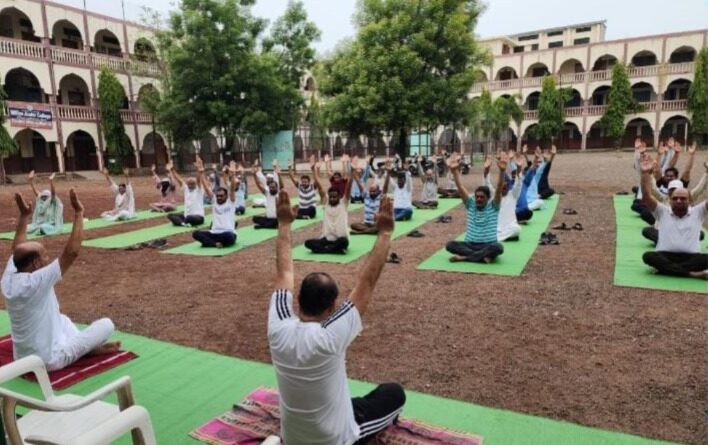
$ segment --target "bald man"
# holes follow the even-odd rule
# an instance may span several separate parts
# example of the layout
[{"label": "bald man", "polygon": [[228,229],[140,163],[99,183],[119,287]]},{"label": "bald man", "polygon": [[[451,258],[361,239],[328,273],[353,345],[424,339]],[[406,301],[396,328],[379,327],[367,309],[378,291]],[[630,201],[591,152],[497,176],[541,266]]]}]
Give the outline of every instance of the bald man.
[{"label": "bald man", "polygon": [[14,359],[19,359],[31,355],[37,355],[42,359],[49,371],[59,370],[73,363],[83,356],[118,351],[120,342],[106,342],[115,329],[111,319],[102,318],[81,331],[64,315],[60,313],[58,301],[53,286],[62,279],[78,255],[82,241],[83,223],[83,206],[72,188],[69,198],[75,214],[72,232],[60,257],[52,261],[45,247],[39,242],[26,241],[27,225],[32,213],[32,205],[25,202],[21,195],[16,194],[15,199],[20,212],[10,258],[0,281],[0,287],[10,319]]}]

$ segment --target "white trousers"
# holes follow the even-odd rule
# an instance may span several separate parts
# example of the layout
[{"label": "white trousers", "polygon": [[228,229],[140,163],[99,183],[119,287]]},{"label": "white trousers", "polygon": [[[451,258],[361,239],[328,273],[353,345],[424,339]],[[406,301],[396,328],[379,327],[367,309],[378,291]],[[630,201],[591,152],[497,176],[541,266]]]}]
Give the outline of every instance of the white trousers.
[{"label": "white trousers", "polygon": [[102,318],[94,322],[81,332],[77,328],[72,335],[68,335],[64,343],[53,351],[51,360],[46,365],[48,370],[51,371],[62,369],[77,361],[77,360],[105,343],[114,331],[114,324],[109,318]]},{"label": "white trousers", "polygon": [[134,218],[127,210],[122,210],[115,214],[111,211],[103,212],[101,215],[102,218],[107,221],[122,221]]},{"label": "white trousers", "polygon": [[497,233],[497,238],[499,242],[501,242],[513,237],[520,235],[521,231],[521,227],[517,224],[505,226],[503,227],[499,227]]},{"label": "white trousers", "polygon": [[537,199],[529,203],[528,204],[528,208],[533,211],[543,208],[544,204],[543,200],[539,199]]}]

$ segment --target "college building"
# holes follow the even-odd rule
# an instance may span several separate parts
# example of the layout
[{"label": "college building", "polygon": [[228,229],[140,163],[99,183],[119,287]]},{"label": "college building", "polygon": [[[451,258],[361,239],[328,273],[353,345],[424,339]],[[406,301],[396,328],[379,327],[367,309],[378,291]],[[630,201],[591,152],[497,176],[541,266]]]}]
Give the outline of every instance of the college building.
[{"label": "college building", "polygon": [[649,145],[656,145],[660,139],[673,136],[683,143],[691,142],[686,106],[687,93],[694,77],[694,62],[698,52],[708,44],[708,29],[612,40],[605,40],[606,26],[604,20],[522,33],[514,35],[482,39],[481,43],[487,47],[493,56],[492,64],[479,72],[480,79],[472,88],[471,97],[479,96],[484,88],[491,92],[492,97],[518,95],[524,108],[524,120],[518,128],[513,123],[508,136],[511,145],[519,147],[524,143],[535,144],[532,128],[537,122],[537,110],[543,76],[554,74],[558,85],[572,90],[572,97],[565,105],[566,124],[556,143],[563,149],[586,149],[611,147],[612,143],[598,124],[606,108],[611,81],[611,67],[618,62],[626,65],[634,97],[642,106],[642,111],[627,117],[623,146],[631,147],[635,138],[640,135]]}]

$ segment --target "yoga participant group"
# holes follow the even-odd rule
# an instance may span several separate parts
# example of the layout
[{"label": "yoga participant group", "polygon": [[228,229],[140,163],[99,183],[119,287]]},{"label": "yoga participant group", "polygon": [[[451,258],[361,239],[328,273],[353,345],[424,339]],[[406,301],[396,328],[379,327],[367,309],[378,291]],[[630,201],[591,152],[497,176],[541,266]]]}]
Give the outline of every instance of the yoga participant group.
[{"label": "yoga participant group", "polygon": [[[521,151],[501,150],[485,159],[483,182],[470,193],[461,179],[461,156],[457,153],[415,158],[408,162],[343,156],[336,172],[329,157],[310,159],[309,173],[297,176],[291,164],[286,172],[297,191],[297,203],[285,192],[282,169],[274,162],[272,173],[264,173],[257,163],[251,170],[262,196],[252,201],[265,208],[264,213],[253,216],[254,229],[276,231],[276,280],[268,311],[267,334],[280,394],[281,436],[288,445],[364,444],[397,420],[407,397],[399,383],[380,384],[366,396],[351,398],[348,387],[345,359],[348,347],[362,330],[362,321],[387,258],[396,225],[415,219],[415,213],[438,208],[442,199],[460,199],[467,210],[465,239],[446,244],[452,262],[494,263],[504,252],[503,243],[517,242],[524,237],[523,227],[554,193],[548,178],[556,153],[555,146],[545,152],[537,147],[530,156],[525,145]],[[50,370],[58,370],[89,354],[98,354],[118,350],[120,343],[107,341],[115,329],[109,319],[99,319],[81,331],[61,312],[54,288],[77,258],[83,237],[84,208],[73,188],[68,195],[74,217],[70,236],[60,257],[52,261],[42,243],[27,240],[27,234],[46,235],[61,233],[63,208],[50,176],[50,189],[37,194],[32,173],[29,181],[37,201],[28,204],[19,193],[14,197],[20,214],[10,256],[0,284],[10,319],[15,359],[37,354]],[[656,251],[646,253],[642,259],[659,273],[684,276],[706,276],[707,256],[700,250],[701,228],[708,212],[705,197],[706,175],[695,189],[687,190],[696,147],[689,148],[682,176],[675,168],[683,150],[671,139],[651,157],[642,141],[637,141],[635,166],[641,179],[632,208],[650,225],[643,233],[656,243]],[[172,225],[196,227],[192,237],[207,249],[226,248],[238,242],[236,217],[247,211],[248,189],[244,167],[232,162],[220,169],[214,166],[207,175],[203,160],[196,158],[196,177],[184,178],[169,164],[164,178],[151,169],[161,200],[149,205],[154,212],[164,212]],[[296,289],[291,233],[294,221],[322,218],[321,235],[304,242],[311,254],[348,255],[350,235],[375,237],[375,243],[361,267],[355,287],[342,301],[335,279],[323,271],[307,274]],[[115,196],[114,208],[101,215],[109,221],[135,219],[135,198],[128,170],[118,185],[104,172]],[[363,205],[363,220],[349,224],[350,204]],[[422,180],[419,199],[413,199],[413,171]],[[205,212],[209,205],[212,213],[210,228],[198,228],[206,222]],[[177,188],[183,193],[184,209],[178,213]],[[329,184],[325,184],[320,171],[324,165]],[[490,176],[494,162],[498,170],[496,178]],[[437,183],[445,177],[444,187]]]}]

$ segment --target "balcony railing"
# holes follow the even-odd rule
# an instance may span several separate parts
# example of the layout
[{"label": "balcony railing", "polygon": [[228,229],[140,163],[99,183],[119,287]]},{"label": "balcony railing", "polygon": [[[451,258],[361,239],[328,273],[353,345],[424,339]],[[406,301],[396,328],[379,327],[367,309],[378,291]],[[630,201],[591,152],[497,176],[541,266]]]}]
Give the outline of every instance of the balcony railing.
[{"label": "balcony railing", "polygon": [[[685,63],[665,64],[637,67],[629,67],[627,71],[630,78],[649,77],[667,74],[689,74],[694,72],[694,62],[683,62]],[[543,77],[524,77],[526,78],[504,80],[500,81],[476,82],[471,88],[471,93],[479,93],[485,88],[490,91],[514,89],[533,87],[541,86]],[[554,76],[559,83],[563,85],[569,85],[575,83],[583,83],[587,80],[591,82],[612,80],[612,70],[604,70],[602,71],[594,71],[575,73],[570,73]]]},{"label": "balcony railing", "polygon": [[[117,72],[125,72],[132,70],[135,74],[156,77],[160,75],[160,66],[156,63],[152,63],[95,53],[54,46],[50,46],[48,49],[50,58],[54,63],[91,67],[99,69],[105,66]],[[0,37],[0,54],[26,58],[45,59],[44,45],[20,40]]]},{"label": "balcony railing", "polygon": [[[642,112],[671,111],[681,111],[686,110],[687,104],[687,100],[674,100],[658,102],[646,102],[640,104],[643,106]],[[564,108],[564,113],[566,118],[571,117],[580,117],[584,115],[593,116],[603,115],[607,109],[607,105],[589,105],[586,107],[581,106],[577,107],[568,107]],[[524,120],[534,120],[538,119],[538,110],[524,110]]]},{"label": "balcony railing", "polygon": [[89,106],[76,106],[56,105],[57,114],[61,120],[72,121],[77,121],[94,122],[98,120],[99,113],[97,109]]}]

